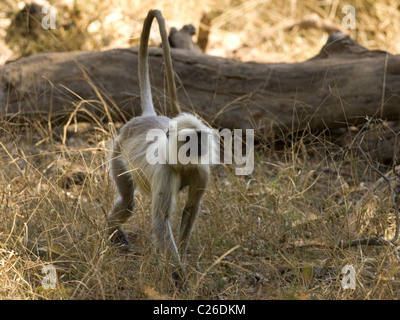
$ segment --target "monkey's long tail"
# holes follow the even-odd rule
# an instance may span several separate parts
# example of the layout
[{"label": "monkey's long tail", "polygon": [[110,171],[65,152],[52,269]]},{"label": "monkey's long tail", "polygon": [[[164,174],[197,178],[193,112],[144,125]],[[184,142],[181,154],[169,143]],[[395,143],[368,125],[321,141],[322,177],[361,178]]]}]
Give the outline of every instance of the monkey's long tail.
[{"label": "monkey's long tail", "polygon": [[150,10],[144,22],[140,43],[139,56],[138,63],[140,91],[143,111],[143,115],[156,115],[154,108],[149,77],[148,50],[148,44],[151,26],[153,19],[156,18],[158,22],[160,34],[162,39],[163,54],[166,71],[170,103],[173,114],[177,115],[181,113],[180,107],[178,102],[175,82],[169,43],[164,18],[159,10]]}]

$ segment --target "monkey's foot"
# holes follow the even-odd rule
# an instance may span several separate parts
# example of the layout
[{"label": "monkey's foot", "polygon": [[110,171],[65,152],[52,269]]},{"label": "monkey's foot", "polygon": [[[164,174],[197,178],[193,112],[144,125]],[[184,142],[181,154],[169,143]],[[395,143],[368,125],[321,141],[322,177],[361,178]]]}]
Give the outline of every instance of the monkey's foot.
[{"label": "monkey's foot", "polygon": [[117,227],[113,233],[112,234],[110,239],[111,239],[112,244],[116,246],[122,252],[126,253],[130,251],[129,247],[130,245],[129,239],[128,238],[124,231],[123,231],[121,227]]},{"label": "monkey's foot", "polygon": [[187,284],[186,277],[181,275],[181,274],[176,271],[175,270],[172,274],[172,276],[174,283],[175,286],[179,293],[180,292],[188,292],[189,290]]}]

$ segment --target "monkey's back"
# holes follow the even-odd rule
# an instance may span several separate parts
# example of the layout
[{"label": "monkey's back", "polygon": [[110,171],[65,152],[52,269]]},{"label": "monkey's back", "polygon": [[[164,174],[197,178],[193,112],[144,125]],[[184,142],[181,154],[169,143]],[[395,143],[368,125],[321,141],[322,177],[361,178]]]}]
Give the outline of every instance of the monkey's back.
[{"label": "monkey's back", "polygon": [[[160,116],[140,116],[133,118],[122,127],[115,143],[118,144],[120,155],[128,168],[136,185],[142,193],[150,195],[152,191],[151,188],[152,183],[151,182],[156,173],[152,164],[150,164],[146,156],[148,149],[155,141],[147,141],[147,135],[150,130],[155,129],[160,129],[165,132],[167,132],[170,119],[168,117]],[[166,169],[167,165],[159,165]]]}]

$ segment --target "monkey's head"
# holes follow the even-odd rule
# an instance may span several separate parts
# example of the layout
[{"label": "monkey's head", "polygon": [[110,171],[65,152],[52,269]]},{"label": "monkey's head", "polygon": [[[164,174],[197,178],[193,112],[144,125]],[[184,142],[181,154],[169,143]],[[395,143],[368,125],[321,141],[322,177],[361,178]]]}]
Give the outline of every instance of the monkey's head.
[{"label": "monkey's head", "polygon": [[181,165],[200,164],[211,164],[215,156],[215,132],[194,115],[183,113],[172,119],[171,118],[169,129],[167,133],[169,148],[169,152],[176,152],[177,164]]}]

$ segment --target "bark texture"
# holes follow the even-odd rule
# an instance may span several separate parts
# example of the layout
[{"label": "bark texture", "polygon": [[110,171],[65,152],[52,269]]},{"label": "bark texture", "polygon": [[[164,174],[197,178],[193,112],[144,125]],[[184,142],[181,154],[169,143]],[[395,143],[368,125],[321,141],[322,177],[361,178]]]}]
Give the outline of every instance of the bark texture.
[{"label": "bark texture", "polygon": [[[337,127],[362,122],[367,115],[397,121],[400,116],[400,56],[380,51],[369,51],[338,31],[331,35],[319,54],[312,59],[299,63],[272,63],[264,64],[252,62],[244,63],[208,55],[185,49],[172,49],[172,54],[180,102],[186,110],[196,112],[208,122],[216,127],[235,128],[254,128],[257,134],[262,136],[274,133],[285,133],[308,127],[313,130]],[[39,114],[53,118],[69,117],[72,113],[84,118],[99,117],[104,121],[125,119],[140,114],[140,105],[137,63],[138,53],[137,47],[99,52],[70,52],[41,54],[27,57],[0,67],[0,114],[11,116],[21,114],[28,117]],[[161,48],[150,48],[149,55],[151,78],[156,109],[163,114],[168,114],[167,93]]]}]

